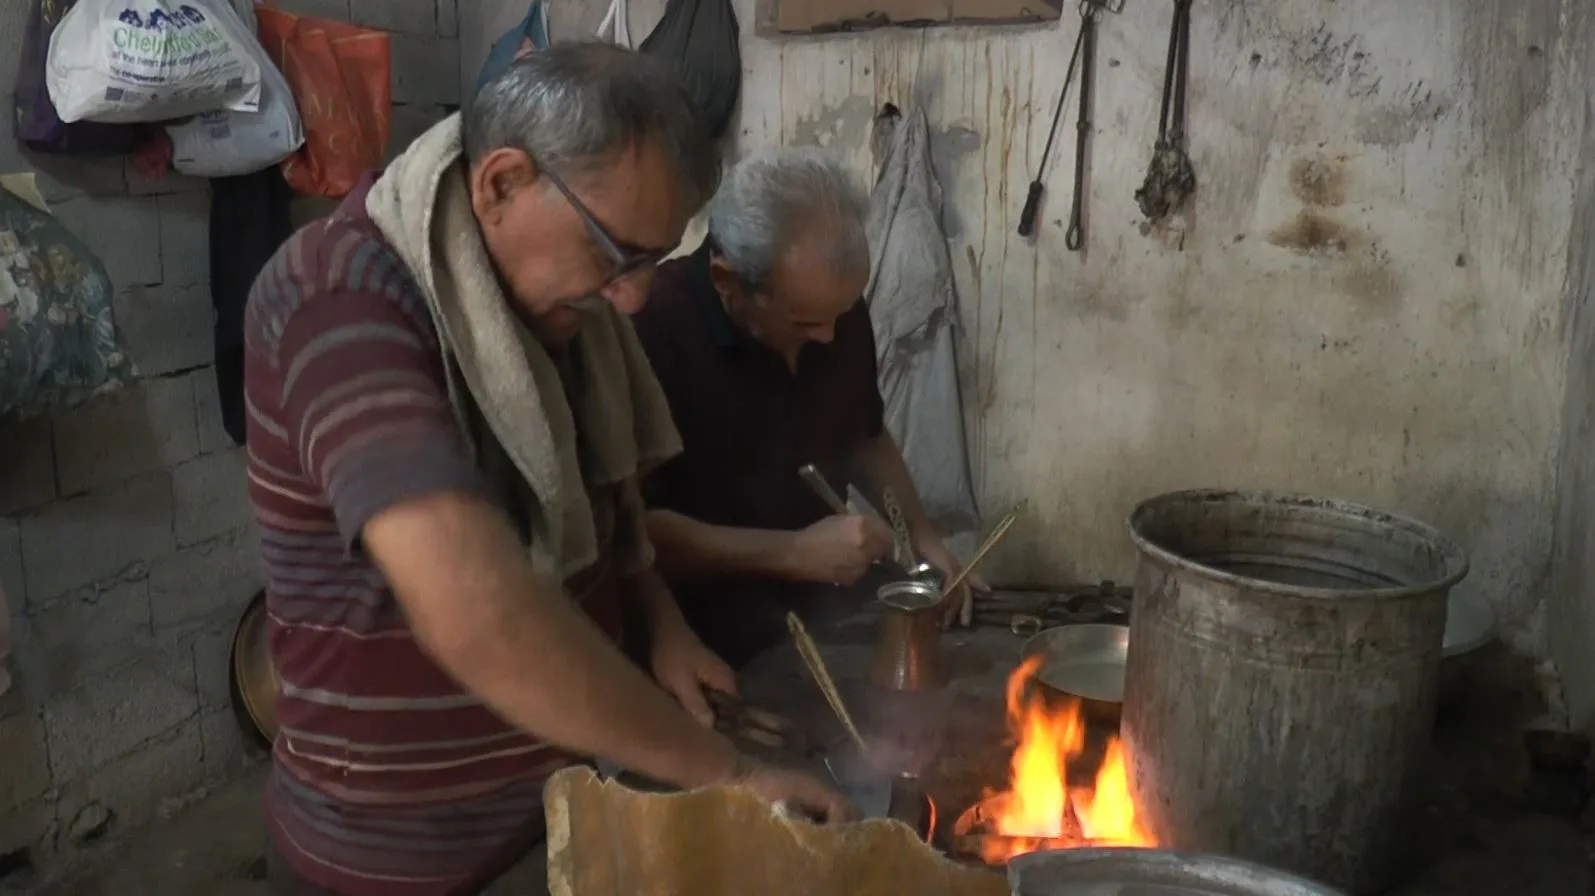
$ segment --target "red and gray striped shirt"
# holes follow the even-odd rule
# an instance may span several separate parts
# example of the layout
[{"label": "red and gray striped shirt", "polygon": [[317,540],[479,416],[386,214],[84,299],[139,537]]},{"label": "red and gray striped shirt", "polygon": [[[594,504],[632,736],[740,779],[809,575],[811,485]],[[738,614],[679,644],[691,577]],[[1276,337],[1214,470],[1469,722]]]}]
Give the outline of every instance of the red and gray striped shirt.
[{"label": "red and gray striped shirt", "polygon": [[[298,231],[268,263],[250,294],[246,327],[246,383],[250,494],[258,517],[270,620],[270,652],[279,681],[278,732],[266,798],[269,831],[291,868],[306,881],[348,896],[438,896],[472,890],[509,865],[541,834],[543,782],[572,758],[511,727],[460,687],[420,649],[383,576],[359,546],[364,523],[388,507],[431,493],[449,490],[492,495],[462,436],[449,402],[436,332],[415,280],[364,212],[369,177],[327,218]],[[613,600],[612,587],[588,599],[588,606]]]}]

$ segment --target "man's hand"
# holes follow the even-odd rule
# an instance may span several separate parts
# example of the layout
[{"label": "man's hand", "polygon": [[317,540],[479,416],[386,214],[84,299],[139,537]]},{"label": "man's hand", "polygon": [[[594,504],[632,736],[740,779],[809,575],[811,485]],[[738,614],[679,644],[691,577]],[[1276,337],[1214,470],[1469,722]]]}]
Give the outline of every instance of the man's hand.
[{"label": "man's hand", "polygon": [[[990,587],[977,575],[971,574],[957,590],[948,597],[944,611],[943,622],[944,627],[956,624],[967,627],[973,623],[973,593],[990,594]],[[918,547],[925,561],[939,570],[944,577],[943,581],[950,582],[963,567],[937,535],[922,540]]]},{"label": "man's hand", "polygon": [[852,585],[864,576],[872,564],[889,554],[893,545],[892,533],[883,521],[870,516],[852,514],[829,516],[797,533],[792,559],[794,579],[837,585]]},{"label": "man's hand", "polygon": [[764,763],[744,756],[736,776],[730,783],[748,788],[768,803],[782,802],[795,806],[805,814],[825,823],[838,823],[855,819],[858,813],[845,797],[816,776],[797,770]]},{"label": "man's hand", "polygon": [[704,689],[709,688],[732,694],[736,693],[736,675],[720,658],[706,647],[686,623],[678,618],[660,625],[656,629],[651,647],[651,670],[658,684],[701,724],[713,728],[715,715],[705,696]]}]

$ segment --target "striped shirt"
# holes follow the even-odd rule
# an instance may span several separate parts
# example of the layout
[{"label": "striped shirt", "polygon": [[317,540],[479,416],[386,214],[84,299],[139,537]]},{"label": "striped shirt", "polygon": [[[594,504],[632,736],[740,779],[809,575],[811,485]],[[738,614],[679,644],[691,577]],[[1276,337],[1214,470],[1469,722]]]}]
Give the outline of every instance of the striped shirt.
[{"label": "striped shirt", "polygon": [[[246,387],[250,493],[259,523],[269,614],[269,648],[279,682],[277,736],[265,802],[270,834],[292,870],[307,882],[347,896],[438,896],[473,892],[518,858],[542,833],[541,791],[547,776],[572,758],[511,727],[460,687],[420,649],[383,576],[360,548],[360,532],[371,517],[401,502],[441,491],[494,495],[460,433],[449,401],[436,332],[413,277],[365,214],[369,177],[327,218],[298,231],[267,264],[251,292],[246,321]],[[618,627],[612,576],[583,602],[612,636]]]}]

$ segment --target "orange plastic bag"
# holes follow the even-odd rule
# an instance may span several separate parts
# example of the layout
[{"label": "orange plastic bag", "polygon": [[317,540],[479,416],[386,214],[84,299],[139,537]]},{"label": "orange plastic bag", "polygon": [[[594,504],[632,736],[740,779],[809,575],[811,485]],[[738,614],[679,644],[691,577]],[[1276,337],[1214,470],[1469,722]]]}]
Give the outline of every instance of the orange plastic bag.
[{"label": "orange plastic bag", "polygon": [[391,52],[389,36],[384,32],[333,21],[300,16],[263,5],[256,10],[259,40],[269,56],[282,72],[294,96],[305,129],[305,145],[281,163],[287,183],[300,194],[341,197],[351,191],[362,174],[381,166],[390,132],[391,92]]}]

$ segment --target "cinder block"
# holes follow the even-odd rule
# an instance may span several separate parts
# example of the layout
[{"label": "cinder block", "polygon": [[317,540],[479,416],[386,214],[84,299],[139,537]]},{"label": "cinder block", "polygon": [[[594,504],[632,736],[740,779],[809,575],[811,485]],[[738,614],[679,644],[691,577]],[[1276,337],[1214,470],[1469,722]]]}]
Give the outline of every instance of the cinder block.
[{"label": "cinder block", "polygon": [[113,300],[119,340],[144,376],[150,377],[188,370],[212,363],[214,356],[214,315],[211,305],[208,282],[186,284],[136,287],[117,291]]},{"label": "cinder block", "polygon": [[191,192],[162,195],[158,199],[162,273],[161,283],[168,287],[201,283],[209,280],[209,214],[210,198],[208,194]]},{"label": "cinder block", "polygon": [[153,626],[163,633],[179,628],[214,622],[218,619],[235,620],[259,586],[258,537],[252,526],[230,532],[216,538],[185,547],[151,562],[149,584]]},{"label": "cinder block", "polygon": [[13,617],[20,615],[27,602],[23,572],[20,524],[16,520],[0,517],[0,586],[5,594],[5,601]]},{"label": "cinder block", "polygon": [[[181,651],[152,652],[44,703],[43,717],[52,771],[57,785],[79,780],[139,750],[140,746],[183,725],[191,730],[194,747],[193,762],[199,762],[197,719],[199,709],[189,654]],[[165,795],[149,782],[138,782],[136,786],[151,796]]]},{"label": "cinder block", "polygon": [[26,713],[0,720],[0,817],[44,795],[51,786],[51,776],[42,723],[35,713]]},{"label": "cinder block", "polygon": [[107,394],[56,418],[54,436],[59,485],[63,495],[75,495],[103,484],[173,466],[199,455],[199,443],[193,381],[187,376],[146,379],[135,387]]},{"label": "cinder block", "polygon": [[48,794],[20,806],[0,812],[0,854],[31,847],[35,850],[35,860],[43,853],[51,852],[55,831],[56,801],[53,794]]},{"label": "cinder block", "polygon": [[51,425],[48,418],[36,418],[26,421],[11,421],[0,425],[0,514],[7,515],[44,505],[56,499],[56,478]]},{"label": "cinder block", "polygon": [[187,803],[204,781],[203,750],[199,720],[196,716],[148,741],[138,744],[134,752],[62,786],[57,808],[57,827],[66,831],[79,813],[96,804],[111,812],[116,831],[127,831],[159,816],[163,802]]},{"label": "cinder block", "polygon": [[188,374],[195,399],[196,422],[200,454],[237,447],[224,428],[214,367],[207,367]]},{"label": "cinder block", "polygon": [[265,759],[265,753],[246,743],[235,716],[229,709],[223,709],[202,714],[200,721],[205,778],[209,782],[215,783],[233,780]]},{"label": "cinder block", "polygon": [[458,104],[460,100],[459,40],[452,38],[427,38],[396,33],[392,38],[392,99],[395,104]]},{"label": "cinder block", "polygon": [[458,37],[458,9],[457,0],[437,0],[437,34],[442,37]]},{"label": "cinder block", "polygon": [[134,169],[130,160],[124,160],[126,167],[125,175],[126,191],[129,195],[140,196],[155,196],[184,193],[208,193],[210,184],[208,179],[184,175],[169,171],[159,178],[151,179],[144,176]]},{"label": "cinder block", "polygon": [[51,504],[35,514],[20,518],[22,547],[28,604],[37,605],[73,590],[114,576],[131,565],[174,550],[172,477],[165,471],[133,478],[97,489],[83,496]]},{"label": "cinder block", "polygon": [[[152,628],[147,578],[131,573],[128,579],[115,579],[81,589],[30,609],[19,619],[13,652],[20,681],[34,700],[50,700],[154,650],[155,640]],[[135,566],[136,574],[144,570]]]},{"label": "cinder block", "polygon": [[152,226],[158,211],[158,200],[153,197],[90,197],[84,196],[51,206],[57,217],[98,256],[105,266],[113,286],[119,288],[161,283],[162,271],[159,227]]},{"label": "cinder block", "polygon": [[[347,0],[281,0],[276,5],[285,10],[299,15],[341,21],[349,21],[351,3]],[[363,2],[372,2],[372,0],[363,0]]]},{"label": "cinder block", "polygon": [[188,643],[193,660],[196,689],[202,711],[230,710],[229,676],[231,667],[231,645],[238,617],[243,613],[241,607],[233,619],[220,620],[192,635]]},{"label": "cinder block", "polygon": [[430,37],[437,35],[437,0],[367,0],[350,5],[349,15],[354,23],[390,32],[410,34]]},{"label": "cinder block", "polygon": [[116,197],[125,194],[127,187],[122,157],[86,157],[42,154],[24,151],[17,154],[26,160],[24,164],[5,167],[6,172],[32,169],[37,175],[36,182],[41,193],[53,210],[60,204],[85,197]]},{"label": "cinder block", "polygon": [[236,448],[201,456],[172,470],[175,507],[175,524],[176,544],[186,546],[217,537],[250,524],[253,519],[253,509],[248,499],[244,448]]},{"label": "cinder block", "polygon": [[406,150],[412,142],[448,115],[449,111],[445,106],[430,104],[394,105],[390,118],[390,137],[386,156],[389,161]]}]

